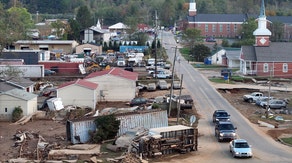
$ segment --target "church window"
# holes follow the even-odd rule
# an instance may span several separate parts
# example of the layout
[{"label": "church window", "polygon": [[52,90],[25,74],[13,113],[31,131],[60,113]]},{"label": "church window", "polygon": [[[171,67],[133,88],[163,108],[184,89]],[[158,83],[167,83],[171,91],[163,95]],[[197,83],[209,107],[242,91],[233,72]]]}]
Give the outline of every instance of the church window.
[{"label": "church window", "polygon": [[219,28],[220,32],[223,32],[223,25],[221,24],[220,23]]},{"label": "church window", "polygon": [[285,63],[283,65],[283,72],[286,72],[284,73],[288,72],[288,65],[289,64]]},{"label": "church window", "polygon": [[269,70],[269,68],[268,63],[264,63],[263,68],[263,72],[268,72]]},{"label": "church window", "polygon": [[237,32],[237,24],[234,24],[234,32]]},{"label": "church window", "polygon": [[216,25],[214,23],[212,26],[212,32],[216,32]]}]

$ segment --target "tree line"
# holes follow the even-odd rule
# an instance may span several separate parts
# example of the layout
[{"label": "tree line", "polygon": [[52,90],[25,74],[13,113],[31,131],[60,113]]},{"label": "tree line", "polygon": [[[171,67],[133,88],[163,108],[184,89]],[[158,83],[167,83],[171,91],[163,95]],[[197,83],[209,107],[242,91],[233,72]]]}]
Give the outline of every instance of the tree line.
[{"label": "tree line", "polygon": [[[77,12],[80,7],[86,6],[90,12],[91,17],[90,21],[91,25],[96,24],[97,20],[101,18],[103,25],[111,25],[119,22],[123,22],[127,24],[133,24],[130,22],[136,22],[154,25],[156,20],[155,13],[157,10],[157,18],[160,25],[165,26],[173,26],[176,20],[185,19],[188,11],[189,0],[0,0],[3,5],[4,9],[8,9],[12,7],[21,7],[26,8],[28,12],[34,16],[38,13],[42,19],[47,19],[48,17],[61,18],[71,18],[76,16]],[[197,8],[197,13],[215,13],[222,14],[235,13],[254,14],[258,14],[261,3],[261,0],[196,0]],[[276,15],[283,16],[281,15],[291,16],[292,14],[292,0],[265,0],[266,8],[266,15]]]}]

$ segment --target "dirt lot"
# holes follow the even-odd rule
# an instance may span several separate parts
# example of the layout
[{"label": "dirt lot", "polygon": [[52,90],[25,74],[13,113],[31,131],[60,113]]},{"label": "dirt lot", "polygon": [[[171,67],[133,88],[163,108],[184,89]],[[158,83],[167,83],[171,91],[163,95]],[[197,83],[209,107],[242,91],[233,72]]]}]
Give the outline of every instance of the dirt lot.
[{"label": "dirt lot", "polygon": [[[0,141],[1,145],[0,154],[0,161],[9,160],[7,159],[15,158],[20,156],[34,159],[37,157],[46,157],[45,151],[42,155],[37,156],[35,151],[38,141],[42,136],[44,140],[50,144],[51,148],[61,148],[69,144],[66,140],[66,130],[65,121],[54,121],[51,119],[39,120],[33,119],[35,120],[29,122],[24,125],[15,125],[8,122],[0,122]],[[220,89],[219,92],[245,116],[253,122],[256,123],[259,118],[264,110],[252,104],[244,102],[243,103],[242,96],[255,90],[235,89]],[[22,146],[15,146],[15,140],[12,139],[14,134],[28,132],[30,136],[27,138],[27,142]],[[286,129],[278,128],[276,129],[266,130],[269,135],[276,139],[279,136],[284,133],[288,134],[292,134],[292,128]],[[167,94],[169,94],[169,90],[165,91],[145,92],[140,95],[147,98],[153,98],[157,96],[161,96]],[[125,103],[107,103],[99,105],[99,109],[106,107],[125,107],[128,105]],[[270,96],[279,97],[292,97],[292,92],[273,92]],[[270,123],[275,124],[279,126],[284,125],[275,121],[270,121]],[[292,120],[292,115],[282,115],[286,118]],[[187,112],[190,114],[195,114],[195,110]],[[175,90],[174,94],[179,94],[179,90]],[[183,94],[189,93],[184,89]],[[206,76],[210,75],[209,72]]]}]

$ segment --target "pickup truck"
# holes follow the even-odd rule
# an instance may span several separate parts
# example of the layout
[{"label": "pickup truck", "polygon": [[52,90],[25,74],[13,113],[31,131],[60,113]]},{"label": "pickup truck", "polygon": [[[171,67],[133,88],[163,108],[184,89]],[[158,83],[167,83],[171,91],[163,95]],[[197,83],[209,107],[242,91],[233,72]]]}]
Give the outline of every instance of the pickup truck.
[{"label": "pickup truck", "polygon": [[243,96],[243,100],[246,102],[252,103],[258,101],[256,100],[263,98],[267,98],[262,94],[264,93],[258,92],[254,92],[250,94],[248,94]]}]

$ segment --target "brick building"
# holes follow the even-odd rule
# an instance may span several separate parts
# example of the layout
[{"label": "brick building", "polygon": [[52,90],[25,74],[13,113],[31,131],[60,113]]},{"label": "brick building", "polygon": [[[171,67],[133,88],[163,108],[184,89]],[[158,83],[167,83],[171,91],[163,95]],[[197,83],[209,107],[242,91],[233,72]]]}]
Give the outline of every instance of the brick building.
[{"label": "brick building", "polygon": [[[184,23],[180,23],[178,26],[181,28],[196,28],[201,30],[201,35],[204,36],[208,36],[230,38],[237,38],[241,36],[241,29],[242,25],[247,19],[252,18],[256,18],[257,16],[256,15],[240,14],[201,14],[197,12],[196,4],[195,0],[190,0],[189,6],[189,10],[187,18],[187,23],[183,24]],[[292,40],[292,17],[290,16],[270,16],[266,18],[271,22],[279,22],[283,23],[284,27],[283,31],[284,31],[283,39],[288,40]],[[271,25],[269,22],[267,27],[271,29]]]}]

